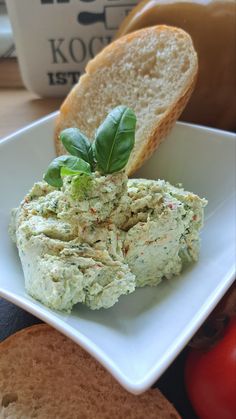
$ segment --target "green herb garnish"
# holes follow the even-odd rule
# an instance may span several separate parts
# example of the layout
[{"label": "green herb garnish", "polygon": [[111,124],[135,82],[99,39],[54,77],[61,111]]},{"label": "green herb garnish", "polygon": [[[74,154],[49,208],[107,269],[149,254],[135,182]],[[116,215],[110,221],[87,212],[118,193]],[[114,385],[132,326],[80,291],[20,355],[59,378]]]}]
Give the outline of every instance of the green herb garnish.
[{"label": "green herb garnish", "polygon": [[92,177],[89,175],[84,173],[80,173],[82,174],[76,176],[72,178],[71,187],[71,195],[73,199],[85,199],[88,192],[92,187]]},{"label": "green herb garnish", "polygon": [[127,163],[131,152],[134,146],[136,119],[134,112],[130,109],[124,106],[119,106],[111,111],[98,129],[96,133],[94,147],[95,158],[96,158],[98,165],[98,170],[103,174],[107,174],[117,172],[123,169]]},{"label": "green herb garnish", "polygon": [[83,194],[86,186],[92,184],[87,177],[91,177],[91,172],[96,170],[105,175],[120,171],[126,166],[132,150],[134,146],[135,136],[136,118],[134,113],[130,108],[123,106],[118,106],[111,111],[97,130],[93,144],[89,140],[78,128],[69,128],[62,131],[59,137],[67,151],[72,155],[70,156],[61,156],[53,160],[50,164],[47,171],[44,176],[44,180],[52,186],[60,188],[63,185],[62,176],[76,176],[75,185],[75,190],[79,190],[79,183],[83,182]]},{"label": "green herb garnish", "polygon": [[91,143],[87,137],[77,128],[69,128],[64,130],[60,133],[59,137],[63,144],[65,148],[70,154],[78,157],[89,163],[92,168],[94,165],[94,160],[92,147]]},{"label": "green herb garnish", "polygon": [[91,174],[91,169],[89,164],[84,160],[74,156],[64,155],[53,160],[48,167],[47,171],[44,175],[44,180],[52,186],[60,188],[63,184],[62,180],[62,176],[71,175],[77,175],[81,173]]}]

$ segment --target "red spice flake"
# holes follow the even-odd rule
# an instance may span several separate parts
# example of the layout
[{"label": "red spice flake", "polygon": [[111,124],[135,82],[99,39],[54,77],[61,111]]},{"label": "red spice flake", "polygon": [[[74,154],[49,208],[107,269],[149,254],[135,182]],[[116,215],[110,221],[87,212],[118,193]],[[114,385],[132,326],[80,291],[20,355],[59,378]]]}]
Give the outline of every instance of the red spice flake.
[{"label": "red spice flake", "polygon": [[126,247],[125,245],[124,251],[125,256],[126,255],[129,249],[129,245],[128,245]]},{"label": "red spice flake", "polygon": [[90,210],[90,211],[92,214],[96,214],[97,210],[95,208],[91,207]]},{"label": "red spice flake", "polygon": [[168,206],[170,209],[173,209],[173,204],[171,203],[169,203]]},{"label": "red spice flake", "polygon": [[196,221],[197,219],[197,215],[195,214],[192,218],[193,221]]}]

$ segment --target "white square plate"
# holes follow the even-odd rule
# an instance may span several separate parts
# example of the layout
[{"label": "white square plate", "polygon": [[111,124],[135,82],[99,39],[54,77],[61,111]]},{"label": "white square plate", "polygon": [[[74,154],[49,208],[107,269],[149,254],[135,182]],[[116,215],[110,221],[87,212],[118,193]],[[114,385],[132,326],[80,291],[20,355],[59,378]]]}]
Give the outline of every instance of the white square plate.
[{"label": "white square plate", "polygon": [[47,322],[82,346],[102,363],[127,390],[137,394],[143,392],[160,376],[186,344],[232,283],[235,275],[235,245],[236,239],[235,212],[235,167],[236,137],[230,133],[181,123],[177,123],[169,137],[143,168],[139,172],[139,176],[151,178],[163,178],[173,183],[183,183],[184,187],[208,199],[209,203],[206,209],[205,227],[202,232],[202,242],[200,260],[182,273],[180,277],[170,281],[164,281],[159,287],[140,289],[128,296],[122,297],[114,307],[108,310],[92,311],[78,304],[69,316],[50,310],[31,298],[25,293],[23,275],[16,248],[8,236],[9,215],[11,208],[17,206],[25,194],[35,181],[40,180],[45,169],[54,156],[53,135],[54,113],[9,137],[0,143],[0,194],[1,198],[0,213],[0,294],[4,297]]}]

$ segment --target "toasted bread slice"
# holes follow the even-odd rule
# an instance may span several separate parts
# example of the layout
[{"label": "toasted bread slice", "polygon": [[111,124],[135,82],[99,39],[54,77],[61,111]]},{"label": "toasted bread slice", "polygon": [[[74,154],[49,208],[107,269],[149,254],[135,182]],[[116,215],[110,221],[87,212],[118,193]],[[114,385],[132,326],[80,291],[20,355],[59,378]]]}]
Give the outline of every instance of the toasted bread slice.
[{"label": "toasted bread slice", "polygon": [[80,419],[84,418],[91,419],[119,418],[136,419],[146,418],[151,419],[181,419],[174,408],[157,389],[152,389],[139,396],[134,396],[122,388],[103,367],[81,348],[69,339],[47,325],[36,325],[23,330],[10,337],[0,344],[0,418],[29,419],[35,418],[52,419]]},{"label": "toasted bread slice", "polygon": [[70,127],[78,127],[92,140],[96,130],[111,109],[119,105],[126,105],[133,109],[137,117],[137,124],[135,145],[126,168],[128,175],[134,173],[153,152],[167,135],[186,105],[195,85],[198,67],[198,59],[190,36],[181,29],[165,26],[156,26],[137,31],[114,41],[100,52],[95,58],[88,63],[85,73],[69,94],[62,105],[56,123],[55,137],[57,154],[66,154],[58,136],[61,130]]}]

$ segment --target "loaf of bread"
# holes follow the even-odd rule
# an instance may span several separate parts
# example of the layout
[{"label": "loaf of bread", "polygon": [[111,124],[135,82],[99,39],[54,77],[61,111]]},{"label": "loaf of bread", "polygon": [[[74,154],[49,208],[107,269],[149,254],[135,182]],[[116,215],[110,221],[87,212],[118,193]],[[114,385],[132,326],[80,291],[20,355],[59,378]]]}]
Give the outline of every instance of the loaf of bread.
[{"label": "loaf of bread", "polygon": [[198,67],[198,59],[190,36],[183,30],[166,26],[156,26],[140,30],[116,40],[106,47],[92,60],[88,63],[85,73],[69,94],[62,105],[56,123],[55,137],[57,154],[65,154],[65,150],[58,138],[60,131],[69,127],[77,127],[92,140],[96,130],[111,109],[121,104],[132,108],[137,117],[137,123],[135,145],[127,166],[128,175],[134,173],[153,152],[167,135],[187,103],[195,85]]},{"label": "loaf of bread", "polygon": [[36,325],[23,330],[10,337],[0,344],[0,419],[30,419],[34,418],[43,419],[141,419],[145,418],[152,419],[181,419],[174,408],[157,389],[152,389],[139,396],[134,396],[122,388],[104,368],[87,353],[72,341],[47,325]]},{"label": "loaf of bread", "polygon": [[143,28],[161,24],[169,25],[183,29],[190,35],[198,55],[199,69],[196,87],[186,107],[180,117],[182,121],[228,130],[236,131],[236,4],[235,0],[145,0],[141,0],[132,10],[123,21],[115,37],[120,37]]}]

